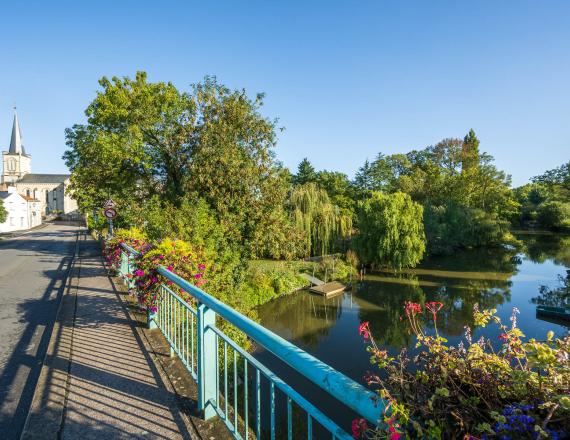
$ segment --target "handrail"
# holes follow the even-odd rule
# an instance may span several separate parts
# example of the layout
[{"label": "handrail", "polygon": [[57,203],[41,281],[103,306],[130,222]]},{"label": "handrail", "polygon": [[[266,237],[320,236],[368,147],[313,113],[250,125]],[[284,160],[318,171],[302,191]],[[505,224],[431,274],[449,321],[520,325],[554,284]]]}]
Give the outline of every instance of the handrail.
[{"label": "handrail", "polygon": [[371,422],[377,424],[385,407],[385,402],[376,394],[296,346],[233,309],[160,265],[158,272],[166,278],[173,282],[193,296],[199,301],[244,332],[251,338],[317,385]]},{"label": "handrail", "polygon": [[[244,332],[248,336],[318,386],[374,424],[380,423],[382,414],[386,407],[386,402],[373,392],[286,340],[245,316],[230,307],[162,266],[158,266],[158,272],[163,276],[177,285],[191,295],[198,301]],[[122,242],[121,246],[132,255],[138,256],[140,253]]]}]

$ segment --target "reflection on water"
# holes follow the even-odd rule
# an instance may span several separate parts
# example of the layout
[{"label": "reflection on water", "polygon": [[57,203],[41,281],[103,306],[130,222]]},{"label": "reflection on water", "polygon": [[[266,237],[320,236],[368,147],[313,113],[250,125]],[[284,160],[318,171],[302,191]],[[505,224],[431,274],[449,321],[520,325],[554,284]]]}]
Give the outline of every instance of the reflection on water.
[{"label": "reflection on water", "polygon": [[[569,328],[537,319],[532,298],[538,295],[541,285],[556,287],[558,275],[566,275],[566,268],[570,267],[570,236],[528,234],[517,236],[524,243],[520,252],[510,249],[481,249],[462,252],[452,256],[427,259],[417,268],[397,273],[386,271],[367,276],[364,281],[342,295],[328,299],[302,292],[278,299],[259,308],[261,323],[355,380],[362,382],[362,376],[370,369],[369,356],[357,332],[359,323],[367,320],[378,343],[392,350],[398,350],[413,343],[406,323],[401,317],[405,301],[440,301],[445,303],[437,322],[440,333],[454,343],[461,339],[466,325],[473,326],[472,311],[477,302],[481,308],[497,308],[499,316],[507,323],[513,307],[520,309],[519,323],[527,337],[543,338],[550,328],[558,334],[565,334]],[[318,396],[313,399],[318,404],[325,405],[334,419],[341,418],[344,428],[349,421],[345,411],[338,408],[300,378],[283,368],[267,353],[260,351],[255,355],[293,385]],[[482,330],[487,337],[496,338],[498,332],[493,326]]]}]

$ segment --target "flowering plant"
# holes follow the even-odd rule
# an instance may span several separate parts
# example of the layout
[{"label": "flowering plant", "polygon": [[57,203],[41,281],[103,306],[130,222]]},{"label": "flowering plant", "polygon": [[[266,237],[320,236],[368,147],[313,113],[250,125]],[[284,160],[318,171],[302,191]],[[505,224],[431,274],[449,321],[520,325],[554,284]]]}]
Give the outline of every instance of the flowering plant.
[{"label": "flowering plant", "polygon": [[206,269],[206,265],[200,262],[197,251],[188,243],[180,240],[165,239],[159,244],[142,255],[137,261],[137,268],[134,273],[138,300],[140,305],[151,312],[156,314],[159,291],[158,286],[163,283],[171,288],[178,294],[189,299],[189,297],[169,280],[158,273],[158,266],[163,267],[197,286],[201,286],[207,282],[204,276]]},{"label": "flowering plant", "polygon": [[137,228],[133,228],[129,229],[117,229],[113,237],[104,242],[103,255],[107,264],[108,264],[113,271],[118,271],[121,263],[121,259],[122,249],[121,244],[125,243],[132,248],[140,252],[144,252],[150,247],[146,235]]},{"label": "flowering plant", "polygon": [[[437,317],[443,306],[440,302],[430,302],[423,305],[416,303],[405,303],[405,313],[410,329],[416,336],[417,354],[410,356],[405,348],[394,357],[376,344],[368,322],[360,324],[359,332],[368,345],[367,350],[372,354],[371,361],[381,372],[366,374],[365,379],[388,403],[383,419],[384,423],[373,429],[366,427],[357,421],[353,425],[353,437],[358,438],[385,438],[395,440],[404,435],[408,438],[507,439],[528,439],[565,438],[570,431],[570,336],[556,339],[551,331],[544,341],[524,340],[524,335],[517,325],[517,308],[513,309],[510,326],[502,323],[495,310],[474,310],[475,325],[480,328],[492,323],[498,327],[500,334],[496,343],[484,337],[474,341],[470,328],[465,328],[465,340],[454,346],[447,344],[447,340],[439,335],[437,328]],[[433,323],[434,331],[428,332],[425,325],[428,320]]]}]

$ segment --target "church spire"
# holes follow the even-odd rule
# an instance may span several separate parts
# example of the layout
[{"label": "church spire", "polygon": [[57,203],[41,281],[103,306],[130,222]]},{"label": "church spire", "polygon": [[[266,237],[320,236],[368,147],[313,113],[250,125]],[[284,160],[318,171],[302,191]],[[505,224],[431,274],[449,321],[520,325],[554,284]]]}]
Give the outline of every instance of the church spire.
[{"label": "church spire", "polygon": [[20,127],[16,110],[16,107],[14,107],[14,116],[13,125],[10,144],[9,153],[12,154],[19,154],[26,155],[24,147],[22,143],[22,137]]}]

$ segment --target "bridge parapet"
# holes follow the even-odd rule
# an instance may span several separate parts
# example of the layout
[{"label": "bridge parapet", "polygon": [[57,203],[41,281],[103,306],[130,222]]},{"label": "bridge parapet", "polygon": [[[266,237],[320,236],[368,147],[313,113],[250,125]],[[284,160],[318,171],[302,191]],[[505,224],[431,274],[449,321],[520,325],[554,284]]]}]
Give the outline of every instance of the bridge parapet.
[{"label": "bridge parapet", "polygon": [[[319,409],[260,362],[221,330],[216,323],[221,319],[229,322],[258,344],[333,397],[373,424],[379,423],[386,408],[386,402],[373,392],[222,302],[160,265],[157,269],[161,275],[191,296],[196,302],[195,309],[163,283],[158,288],[158,309],[156,314],[149,319],[149,327],[159,327],[171,347],[171,354],[178,356],[198,385],[198,407],[206,420],[217,415],[221,418],[234,438],[242,439],[251,436],[260,439],[263,431],[268,429],[272,440],[276,434],[276,393],[281,392],[285,397],[286,426],[287,438],[292,439],[294,430],[293,404],[307,414],[302,425],[308,439],[313,438],[314,432],[325,430],[335,439],[352,439],[350,435]],[[121,275],[130,288],[135,288],[133,280],[137,251],[122,243],[123,249],[120,270]],[[262,402],[267,402],[269,409],[268,417],[262,417]],[[262,382],[268,387],[270,397],[262,396]],[[265,418],[269,427],[263,427]]]}]

